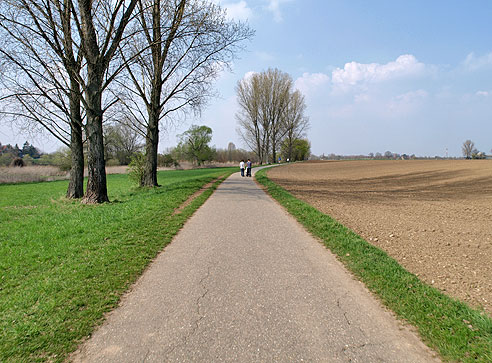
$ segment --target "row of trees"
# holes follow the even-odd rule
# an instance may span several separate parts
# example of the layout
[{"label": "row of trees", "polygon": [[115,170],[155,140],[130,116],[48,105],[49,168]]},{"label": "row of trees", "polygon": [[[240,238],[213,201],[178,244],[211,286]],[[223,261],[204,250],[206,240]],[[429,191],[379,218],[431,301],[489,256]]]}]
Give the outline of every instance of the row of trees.
[{"label": "row of trees", "polygon": [[[227,149],[217,149],[209,144],[212,137],[212,130],[206,126],[199,126],[193,125],[190,129],[180,135],[180,141],[177,147],[170,150],[168,154],[168,164],[175,160],[187,160],[199,166],[206,162],[216,161],[220,163],[233,162],[250,159],[254,163],[260,163],[261,161],[258,156],[254,151],[248,151],[241,149],[237,149],[233,143],[230,142]],[[304,139],[296,139],[291,146],[286,138],[281,144],[280,153],[284,161],[307,160],[310,154],[310,144],[308,140]]]},{"label": "row of trees", "polygon": [[84,201],[90,204],[108,201],[106,181],[105,164],[104,120],[123,120],[145,139],[145,166],[140,185],[157,186],[157,149],[162,122],[176,122],[184,112],[198,112],[211,92],[211,83],[232,61],[241,47],[243,41],[252,37],[253,33],[246,24],[228,20],[224,11],[211,0],[1,0],[0,5],[0,77],[4,91],[0,95],[0,113],[32,131],[45,129],[70,149],[72,161],[67,197],[72,198],[83,197],[84,143],[87,151],[88,180]]},{"label": "row of trees", "polygon": [[306,107],[304,97],[298,90],[294,90],[292,78],[288,74],[276,69],[270,69],[260,73],[255,73],[250,77],[239,81],[236,88],[238,102],[240,110],[236,115],[238,122],[238,133],[247,146],[256,153],[260,163],[269,162],[269,156],[272,163],[276,163],[281,144],[285,143],[286,157],[293,161],[293,151],[296,140],[300,140],[309,126],[309,119],[304,115]]},{"label": "row of trees", "polygon": [[383,153],[379,152],[373,153],[372,152],[366,155],[362,154],[354,155],[341,155],[332,153],[327,155],[324,154],[317,156],[312,155],[311,158],[317,160],[342,160],[363,159],[386,160],[394,160],[401,159],[405,160],[421,158],[414,154],[408,155],[410,154],[402,154],[396,153],[389,151]]},{"label": "row of trees", "polygon": [[[180,161],[186,160],[192,162],[196,167],[208,162],[226,163],[231,162],[237,163],[241,160],[251,159],[254,163],[260,162],[254,152],[239,149],[231,142],[226,149],[218,149],[210,144],[212,137],[212,129],[206,126],[192,125],[188,130],[178,136],[180,141],[176,147],[170,148],[163,154],[158,154],[157,166],[179,166]],[[104,128],[104,142],[105,158],[107,165],[128,165],[144,149],[139,136],[133,129],[122,124],[108,125]],[[57,166],[63,170],[70,170],[70,150],[63,148],[53,153],[43,153],[37,148],[26,141],[22,147],[0,144],[0,166],[6,166],[13,165],[13,161],[20,158],[23,162],[17,165],[50,165]],[[310,152],[310,146],[308,140],[300,139],[295,142],[292,151],[293,160],[306,160]],[[288,145],[285,141],[281,147],[281,156],[287,161]]]}]

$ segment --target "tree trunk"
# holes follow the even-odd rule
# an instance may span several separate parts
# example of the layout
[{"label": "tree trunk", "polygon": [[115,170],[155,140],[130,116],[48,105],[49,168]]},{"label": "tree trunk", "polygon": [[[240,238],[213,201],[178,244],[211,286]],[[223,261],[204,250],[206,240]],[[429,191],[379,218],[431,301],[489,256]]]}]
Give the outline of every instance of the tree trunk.
[{"label": "tree trunk", "polygon": [[102,132],[102,124],[98,119],[100,120],[100,117],[95,120],[91,122],[88,114],[87,134],[88,140],[88,177],[86,193],[83,201],[86,203],[101,203],[110,201],[107,195],[107,186],[105,169],[104,150]]},{"label": "tree trunk", "polygon": [[155,187],[158,186],[157,179],[157,165],[158,149],[159,131],[158,127],[159,119],[159,114],[156,112],[149,112],[149,124],[147,128],[146,141],[146,159],[144,169],[143,180],[141,180],[141,186]]},{"label": "tree trunk", "polygon": [[80,102],[80,87],[76,79],[71,77],[70,104],[70,117],[71,139],[70,147],[71,153],[71,161],[70,180],[67,192],[67,198],[74,199],[83,197],[84,192],[83,188],[84,170],[83,140],[82,129],[82,122]]},{"label": "tree trunk", "polygon": [[101,95],[103,72],[99,68],[89,63],[87,69],[89,81],[87,85],[86,95],[87,111],[86,109],[87,121],[88,156],[88,177],[86,193],[83,202],[88,203],[99,203],[108,202],[106,174],[105,167],[102,119],[102,93]]},{"label": "tree trunk", "polygon": [[71,161],[70,180],[67,192],[67,198],[73,199],[77,198],[81,198],[83,195],[84,166],[83,144],[82,137],[82,128],[78,124],[76,129],[72,124],[70,149],[71,151]]},{"label": "tree trunk", "polygon": [[[160,69],[156,69],[154,76],[151,93],[151,104],[147,107],[149,119],[146,134],[146,159],[144,169],[143,181],[141,179],[141,186],[155,187],[158,186],[157,179],[157,164],[159,136],[159,125],[161,110],[160,103],[161,105],[162,81],[162,73]],[[154,64],[158,63],[158,60],[160,56],[160,44],[156,44],[153,49]],[[160,14],[157,10],[154,10],[154,17],[155,13]],[[155,36],[160,40],[160,34]],[[157,20],[153,20],[155,25]]]},{"label": "tree trunk", "polygon": [[276,149],[275,136],[273,136],[272,145],[272,158],[273,164],[277,163],[277,161],[276,157],[277,157],[276,153]]}]

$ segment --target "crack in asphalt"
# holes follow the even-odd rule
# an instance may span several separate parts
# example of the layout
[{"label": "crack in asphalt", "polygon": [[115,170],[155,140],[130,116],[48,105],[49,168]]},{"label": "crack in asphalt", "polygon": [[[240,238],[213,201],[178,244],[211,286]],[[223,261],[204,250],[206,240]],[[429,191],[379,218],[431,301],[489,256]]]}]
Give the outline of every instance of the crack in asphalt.
[{"label": "crack in asphalt", "polygon": [[[348,326],[352,326],[352,324],[347,315],[347,313],[342,306],[341,302],[340,300],[348,294],[345,294],[345,295],[337,299],[337,307],[341,310],[346,322]],[[367,338],[367,335],[363,328],[359,325],[357,325],[358,330],[360,331],[365,338]]]},{"label": "crack in asphalt", "polygon": [[198,329],[200,321],[204,319],[205,315],[202,315],[200,308],[200,301],[205,298],[205,296],[209,293],[209,289],[203,286],[204,282],[210,277],[211,266],[208,266],[207,270],[207,274],[199,281],[198,286],[203,288],[205,290],[204,293],[199,296],[196,300],[196,312],[199,317],[192,322],[192,328],[190,332],[183,337],[181,342],[173,346],[165,352],[166,357],[167,356],[174,352],[175,349],[179,347],[184,346],[188,343],[189,338],[195,334]]},{"label": "crack in asphalt", "polygon": [[338,298],[337,301],[337,306],[342,312],[347,324],[350,326],[351,324],[350,320],[348,319],[346,311],[345,311],[341,305],[341,301],[340,303],[341,298]]},{"label": "crack in asphalt", "polygon": [[199,285],[200,286],[205,290],[203,294],[197,298],[196,304],[197,306],[197,313],[199,317],[195,322],[196,327],[193,332],[194,333],[198,327],[199,322],[205,317],[205,316],[201,314],[200,309],[200,301],[204,299],[207,294],[209,293],[209,289],[203,286],[204,281],[208,279],[210,276],[211,265],[207,269],[207,273],[205,277],[204,277],[200,280]]},{"label": "crack in asphalt", "polygon": [[150,349],[148,349],[142,361],[142,363],[145,363],[150,353]]}]

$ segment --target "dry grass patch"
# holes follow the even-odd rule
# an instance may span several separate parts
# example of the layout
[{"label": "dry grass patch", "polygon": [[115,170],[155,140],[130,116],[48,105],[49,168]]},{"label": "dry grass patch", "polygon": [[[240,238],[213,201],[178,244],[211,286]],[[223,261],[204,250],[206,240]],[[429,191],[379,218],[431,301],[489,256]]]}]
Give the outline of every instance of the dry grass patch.
[{"label": "dry grass patch", "polygon": [[36,165],[38,166],[12,167],[0,167],[0,184],[11,183],[23,183],[47,181],[66,179],[67,177],[67,172],[61,171],[58,167],[54,166],[42,166]]}]

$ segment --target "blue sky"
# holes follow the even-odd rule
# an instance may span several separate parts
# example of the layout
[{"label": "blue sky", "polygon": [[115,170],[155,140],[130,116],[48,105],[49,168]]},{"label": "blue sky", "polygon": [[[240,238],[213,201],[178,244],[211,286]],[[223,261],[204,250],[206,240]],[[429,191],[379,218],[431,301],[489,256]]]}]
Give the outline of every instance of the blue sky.
[{"label": "blue sky", "polygon": [[[399,0],[213,0],[228,10],[228,16],[248,23],[257,33],[246,45],[247,49],[233,65],[233,73],[223,73],[216,84],[221,98],[212,99],[199,117],[191,117],[177,129],[163,134],[159,150],[176,144],[175,134],[185,131],[192,123],[210,125],[214,133],[212,144],[224,149],[231,140],[239,147],[244,146],[237,135],[235,115],[237,111],[235,85],[249,72],[260,72],[269,68],[277,68],[291,75],[297,88],[305,95],[311,127],[307,134],[314,154],[363,154],[389,151],[401,153],[433,156],[446,154],[460,156],[462,143],[467,139],[472,139],[479,150],[491,152],[492,142],[492,1],[420,0],[407,1]],[[0,142],[22,142],[27,138],[22,135],[13,136],[7,128],[1,128]],[[38,138],[37,143],[49,151],[57,147],[55,143]]]},{"label": "blue sky", "polygon": [[234,74],[225,76],[217,83],[223,99],[212,101],[199,120],[213,128],[214,134],[213,142],[219,147],[225,147],[229,140],[242,145],[235,132],[235,83],[249,71],[259,72],[272,66],[289,73],[306,97],[307,113],[312,124],[307,136],[311,140],[313,153],[355,154],[386,151],[422,155],[444,155],[447,147],[449,155],[461,155],[461,144],[467,139],[473,140],[478,149],[489,152],[492,146],[492,2],[488,1],[365,1],[247,0],[241,1],[221,0],[221,4],[229,9],[230,15],[243,20],[247,18],[256,35],[234,66]]}]

